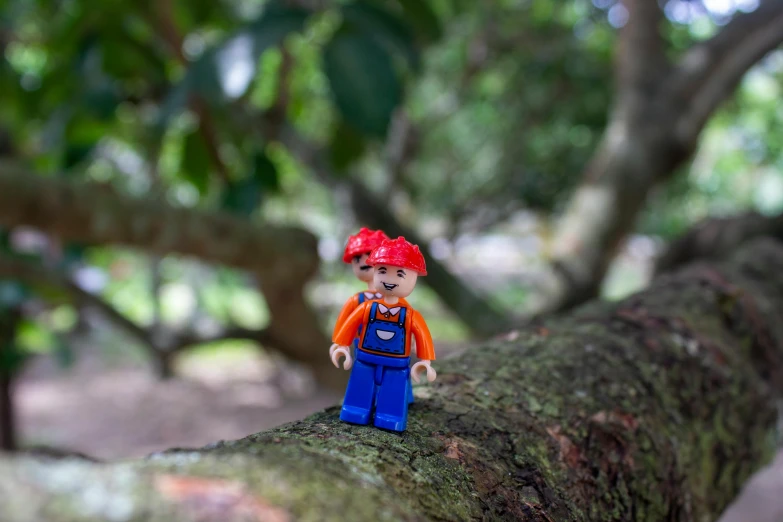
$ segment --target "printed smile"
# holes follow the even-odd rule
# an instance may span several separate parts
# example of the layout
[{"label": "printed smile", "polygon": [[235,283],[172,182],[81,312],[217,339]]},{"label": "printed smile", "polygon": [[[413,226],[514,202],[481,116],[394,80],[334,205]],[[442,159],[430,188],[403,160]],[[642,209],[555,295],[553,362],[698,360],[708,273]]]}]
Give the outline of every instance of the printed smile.
[{"label": "printed smile", "polygon": [[397,284],[390,284],[383,282],[385,283],[382,283],[385,289],[390,290],[392,290],[398,286]]}]

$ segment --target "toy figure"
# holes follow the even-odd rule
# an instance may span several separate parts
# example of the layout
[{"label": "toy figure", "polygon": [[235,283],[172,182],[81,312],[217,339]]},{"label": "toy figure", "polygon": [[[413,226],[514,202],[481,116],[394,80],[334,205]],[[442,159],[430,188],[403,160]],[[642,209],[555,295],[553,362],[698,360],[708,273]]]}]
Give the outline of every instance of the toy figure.
[{"label": "toy figure", "polygon": [[[407,388],[410,377],[418,384],[421,372],[426,371],[428,381],[433,382],[437,375],[430,363],[435,357],[431,335],[423,318],[404,300],[413,290],[419,275],[426,275],[425,260],[418,247],[399,237],[393,240],[386,240],[371,253],[366,263],[373,268],[373,285],[382,295],[381,299],[366,301],[358,306],[340,326],[333,340],[336,346],[330,355],[333,363],[338,368],[340,358],[344,357],[344,370],[352,369],[340,417],[343,421],[364,425],[369,423],[374,405],[375,409],[373,421],[376,427],[397,431],[405,431],[408,411]],[[360,332],[355,364],[349,346],[354,339],[359,328]],[[410,368],[411,338],[415,339],[418,361]]]},{"label": "toy figure", "polygon": [[[344,251],[343,262],[351,265],[355,276],[368,285],[368,290],[357,293],[346,302],[340,312],[336,321],[333,333],[334,338],[345,321],[358,306],[368,300],[380,299],[382,295],[374,290],[373,283],[373,271],[366,261],[372,251],[384,241],[390,239],[382,230],[373,231],[363,227],[358,233],[349,237]],[[410,404],[414,401],[412,386],[409,379],[408,390],[408,400]],[[354,348],[358,348],[358,341],[361,330],[360,326],[353,344]],[[334,343],[330,349],[330,357],[337,347]]]}]

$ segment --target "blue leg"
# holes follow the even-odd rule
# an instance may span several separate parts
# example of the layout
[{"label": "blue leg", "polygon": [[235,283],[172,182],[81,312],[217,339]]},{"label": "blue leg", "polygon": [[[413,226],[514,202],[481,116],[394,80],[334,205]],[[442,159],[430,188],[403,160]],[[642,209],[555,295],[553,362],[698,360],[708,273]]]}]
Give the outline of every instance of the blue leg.
[{"label": "blue leg", "polygon": [[410,378],[410,367],[401,368],[385,367],[382,382],[379,387],[374,420],[374,426],[394,431],[405,431],[407,423],[409,382]]},{"label": "blue leg", "polygon": [[355,424],[365,425],[369,423],[371,409],[373,405],[376,388],[375,383],[375,365],[365,363],[357,360],[352,368],[340,416],[341,420]]},{"label": "blue leg", "polygon": [[412,380],[409,375],[407,387],[407,396],[408,404],[412,404],[414,401],[414,396],[412,386]]}]

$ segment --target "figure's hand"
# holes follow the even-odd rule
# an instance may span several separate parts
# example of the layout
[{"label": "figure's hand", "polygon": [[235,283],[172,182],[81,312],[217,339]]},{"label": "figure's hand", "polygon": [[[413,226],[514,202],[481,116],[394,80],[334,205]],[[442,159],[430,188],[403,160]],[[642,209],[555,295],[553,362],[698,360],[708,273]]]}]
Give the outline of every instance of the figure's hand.
[{"label": "figure's hand", "polygon": [[431,362],[428,360],[424,360],[416,363],[412,366],[411,371],[411,376],[414,382],[418,384],[420,382],[420,378],[419,374],[426,368],[427,381],[432,382],[436,379],[437,375],[435,369],[431,367]]},{"label": "figure's hand", "polygon": [[332,356],[334,352],[340,345],[336,343],[333,343],[330,348],[329,351],[330,358]]},{"label": "figure's hand", "polygon": [[332,363],[338,368],[340,367],[340,362],[339,364],[340,357],[346,357],[343,366],[344,370],[348,370],[352,367],[353,361],[349,347],[337,345],[330,355]]}]

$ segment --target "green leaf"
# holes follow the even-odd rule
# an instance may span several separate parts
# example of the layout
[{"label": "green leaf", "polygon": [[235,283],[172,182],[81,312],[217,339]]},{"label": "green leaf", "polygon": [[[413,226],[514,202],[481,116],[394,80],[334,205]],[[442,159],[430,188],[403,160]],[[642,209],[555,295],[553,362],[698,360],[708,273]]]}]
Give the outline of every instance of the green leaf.
[{"label": "green leaf", "polygon": [[442,36],[442,29],[440,21],[438,17],[427,0],[399,0],[405,14],[406,19],[415,27],[417,33],[423,36],[427,41],[431,42],[439,40]]},{"label": "green leaf", "polygon": [[225,210],[244,216],[249,216],[257,209],[265,193],[278,192],[280,188],[278,171],[274,164],[265,152],[261,151],[254,154],[252,170],[249,176],[237,182],[232,183],[224,190],[222,205]]},{"label": "green leaf", "polygon": [[415,38],[409,26],[400,18],[396,15],[367,0],[359,0],[343,7],[342,12],[344,19],[353,30],[364,33],[386,46],[390,51],[399,53],[406,59],[413,70],[418,71],[421,65],[421,59],[419,50],[415,44]]},{"label": "green leaf", "polygon": [[170,119],[181,111],[187,102],[191,94],[198,94],[213,103],[219,104],[238,97],[245,93],[256,73],[260,55],[269,48],[278,45],[288,34],[302,30],[309,13],[302,9],[283,6],[274,1],[269,3],[261,16],[227,38],[219,45],[207,51],[191,65],[184,77],[165,99],[161,107],[158,126],[165,127]]},{"label": "green leaf", "polygon": [[362,132],[372,136],[381,138],[385,136],[394,110],[402,100],[402,87],[395,71],[391,57],[385,48],[369,35],[348,30],[345,26],[336,32],[324,49],[324,66],[336,104],[347,124]]},{"label": "green leaf", "polygon": [[259,183],[255,178],[249,177],[236,182],[233,182],[226,187],[223,193],[222,208],[230,212],[243,216],[250,216],[256,209],[261,201],[263,192]]},{"label": "green leaf", "polygon": [[255,154],[253,160],[253,169],[252,176],[259,184],[262,189],[269,192],[278,192],[280,188],[279,174],[275,165],[266,153],[262,151]]},{"label": "green leaf", "polygon": [[96,85],[89,88],[83,93],[81,102],[84,106],[88,113],[93,115],[101,121],[110,121],[113,117],[116,109],[120,102],[119,96],[115,89],[107,82]]},{"label": "green leaf", "polygon": [[362,135],[341,120],[334,128],[330,138],[329,149],[329,153],[330,161],[335,170],[339,173],[345,172],[353,163],[362,157],[366,149],[366,141]]},{"label": "green leaf", "polygon": [[96,143],[84,144],[80,144],[67,144],[62,163],[62,171],[64,172],[69,170],[83,162],[91,153],[94,150]]},{"label": "green leaf", "polygon": [[183,151],[182,164],[182,168],[184,176],[199,192],[203,197],[209,189],[210,171],[210,160],[204,140],[198,128],[186,136]]}]

